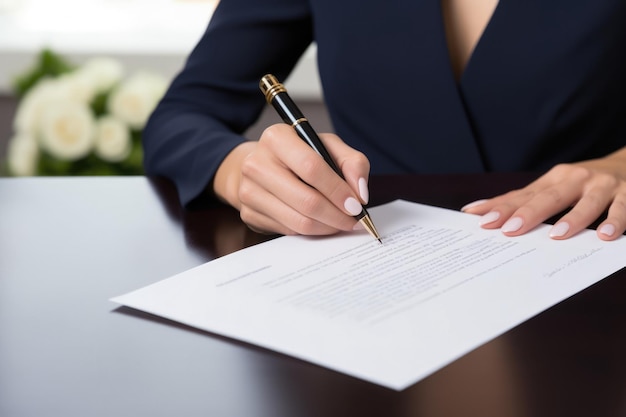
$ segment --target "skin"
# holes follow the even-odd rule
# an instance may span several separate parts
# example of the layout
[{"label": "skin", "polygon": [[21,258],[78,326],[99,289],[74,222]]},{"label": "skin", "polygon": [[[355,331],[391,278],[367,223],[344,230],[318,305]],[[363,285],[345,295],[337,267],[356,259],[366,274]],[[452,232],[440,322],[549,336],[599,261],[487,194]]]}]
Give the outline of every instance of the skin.
[{"label": "skin", "polygon": [[[607,210],[607,216],[597,228],[597,236],[603,240],[614,240],[626,231],[626,147],[603,158],[570,164],[560,164],[527,186],[476,204],[471,204],[463,208],[465,212],[482,215],[481,226],[488,229],[501,228],[506,236],[516,236],[528,232],[542,222],[556,214],[571,207],[571,210],[557,221],[550,231],[550,237],[554,239],[566,239],[576,234],[596,220]],[[509,230],[506,224],[510,219],[520,219],[511,221],[508,225],[521,226],[516,230]]]},{"label": "skin", "polygon": [[[353,230],[357,223],[343,204],[350,197],[366,205],[367,199],[360,197],[359,178],[368,179],[369,162],[363,154],[349,147],[334,134],[322,134],[320,137],[344,174],[346,181],[341,180],[310,147],[300,140],[290,126],[278,124],[267,128],[258,142],[247,142],[234,149],[220,166],[213,184],[213,191],[226,202],[239,209],[242,220],[254,230],[267,233],[315,235],[324,235]],[[626,231],[626,147],[603,158],[570,164],[560,164],[527,186],[493,198],[470,203],[461,210],[482,216],[480,226],[489,229],[501,228],[506,236],[517,236],[528,232],[547,219],[572,206],[570,211],[557,221],[550,233],[552,239],[567,239],[588,226],[608,209],[608,214],[596,231],[601,240],[614,240]],[[516,218],[521,220],[520,228],[508,231],[505,222]],[[563,223],[569,224],[563,235],[556,233],[563,230]]]},{"label": "skin", "polygon": [[487,24],[494,12],[499,0],[442,0],[442,13],[445,23],[446,35],[452,68],[458,81],[466,65]]},{"label": "skin", "polygon": [[[242,220],[255,231],[284,234],[323,235],[352,230],[358,226],[350,211],[356,203],[366,204],[368,199],[367,182],[369,174],[369,162],[363,154],[349,147],[333,134],[321,134],[320,137],[344,175],[345,182],[286,124],[277,124],[266,129],[258,141],[241,144],[228,155],[218,169],[211,190],[221,199],[239,210]],[[572,207],[551,229],[550,238],[567,240],[591,224],[607,210],[608,215],[597,228],[598,237],[603,240],[614,240],[626,231],[626,147],[603,158],[556,166],[538,179],[527,186],[496,197],[471,203],[461,209],[466,212],[481,215],[480,226],[489,229],[500,228],[506,236],[516,236],[528,232],[544,221],[566,209]],[[458,79],[497,5],[498,0],[444,0],[442,6],[452,66]]]},{"label": "skin", "polygon": [[325,235],[354,229],[357,224],[345,204],[348,199],[353,199],[363,204],[367,203],[367,195],[361,196],[359,192],[359,178],[368,179],[369,162],[363,154],[349,147],[334,134],[321,134],[320,138],[345,176],[345,181],[340,178],[315,151],[300,139],[292,128],[284,124],[275,124],[266,129],[258,142],[247,142],[236,147],[224,160],[217,172],[213,184],[213,192],[223,200],[239,210],[242,220],[256,231],[284,234]]}]

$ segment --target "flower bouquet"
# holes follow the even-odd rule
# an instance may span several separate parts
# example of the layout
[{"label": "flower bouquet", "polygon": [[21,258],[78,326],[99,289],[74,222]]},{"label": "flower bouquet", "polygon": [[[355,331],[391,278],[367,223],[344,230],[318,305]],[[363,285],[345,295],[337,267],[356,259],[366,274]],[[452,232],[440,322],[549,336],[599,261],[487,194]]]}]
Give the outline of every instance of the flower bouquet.
[{"label": "flower bouquet", "polygon": [[139,175],[143,174],[142,161],[141,133],[148,118],[167,88],[167,82],[163,77],[147,72],[138,72],[125,78],[123,65],[118,61],[110,58],[94,58],[79,66],[74,66],[47,49],[41,53],[36,66],[16,80],[16,93],[20,99],[13,124],[14,136],[8,141],[7,162],[8,173],[15,176],[118,175]]}]

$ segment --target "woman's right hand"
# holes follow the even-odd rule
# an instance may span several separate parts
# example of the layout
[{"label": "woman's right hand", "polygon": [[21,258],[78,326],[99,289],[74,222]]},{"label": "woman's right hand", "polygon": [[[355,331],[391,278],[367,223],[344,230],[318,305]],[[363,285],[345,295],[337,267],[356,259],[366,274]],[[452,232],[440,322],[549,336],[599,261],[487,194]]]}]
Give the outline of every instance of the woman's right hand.
[{"label": "woman's right hand", "polygon": [[267,127],[258,142],[246,142],[235,148],[225,159],[216,174],[212,188],[216,195],[239,210],[242,220],[253,230],[266,233],[317,235],[327,235],[342,231],[349,231],[360,226],[353,216],[359,214],[369,198],[367,182],[369,173],[369,162],[365,156],[347,145],[335,134],[321,134],[320,138],[344,175],[345,181],[338,176],[319,154],[298,137],[294,130],[286,124],[277,124]]}]

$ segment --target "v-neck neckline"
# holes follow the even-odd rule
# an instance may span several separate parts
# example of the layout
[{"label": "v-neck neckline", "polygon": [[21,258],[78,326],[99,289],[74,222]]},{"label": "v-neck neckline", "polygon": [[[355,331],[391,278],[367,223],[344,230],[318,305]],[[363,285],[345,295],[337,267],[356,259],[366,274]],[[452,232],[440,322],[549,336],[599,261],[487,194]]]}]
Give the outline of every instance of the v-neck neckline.
[{"label": "v-neck neckline", "polygon": [[464,142],[467,155],[466,162],[467,166],[472,165],[474,170],[487,170],[486,160],[484,156],[480,138],[477,134],[473,117],[467,105],[467,98],[464,93],[468,85],[475,81],[476,74],[481,72],[479,66],[490,64],[485,59],[485,48],[489,48],[493,38],[492,32],[501,24],[502,16],[506,9],[505,0],[499,1],[490,18],[458,80],[456,78],[448,46],[443,10],[441,0],[430,3],[432,7],[436,7],[434,19],[431,27],[439,33],[431,41],[435,42],[434,48],[438,49],[439,63],[444,70],[438,77],[441,87],[440,91],[442,103],[447,103],[442,111],[446,111],[448,119],[455,128],[449,132],[456,131],[455,135],[466,136],[468,140]]},{"label": "v-neck neckline", "polygon": [[[468,69],[475,64],[477,52],[482,49],[486,39],[489,35],[496,19],[498,19],[498,15],[501,13],[502,5],[506,0],[499,0],[496,5],[481,34],[473,48],[473,49],[458,78],[455,73],[448,43],[448,39],[444,38],[449,59],[448,58],[450,71],[457,87],[463,85],[468,73]],[[441,9],[440,18],[444,36],[446,37],[446,23],[444,18],[443,9]]]}]

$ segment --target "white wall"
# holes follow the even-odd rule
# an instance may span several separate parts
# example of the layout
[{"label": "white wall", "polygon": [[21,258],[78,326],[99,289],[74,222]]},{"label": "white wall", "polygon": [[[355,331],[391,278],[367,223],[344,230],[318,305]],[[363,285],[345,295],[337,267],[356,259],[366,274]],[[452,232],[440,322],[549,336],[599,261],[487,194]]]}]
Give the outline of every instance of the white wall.
[{"label": "white wall", "polygon": [[[170,78],[181,68],[185,58],[205,29],[218,0],[5,0],[0,0],[0,93],[9,93],[12,79],[31,65],[34,56],[44,47],[49,47],[77,63],[95,55],[104,55],[118,58],[132,71],[139,68],[156,71]],[[310,100],[321,99],[319,79],[315,62],[316,58],[315,47],[311,46],[286,84],[294,97]]]}]

